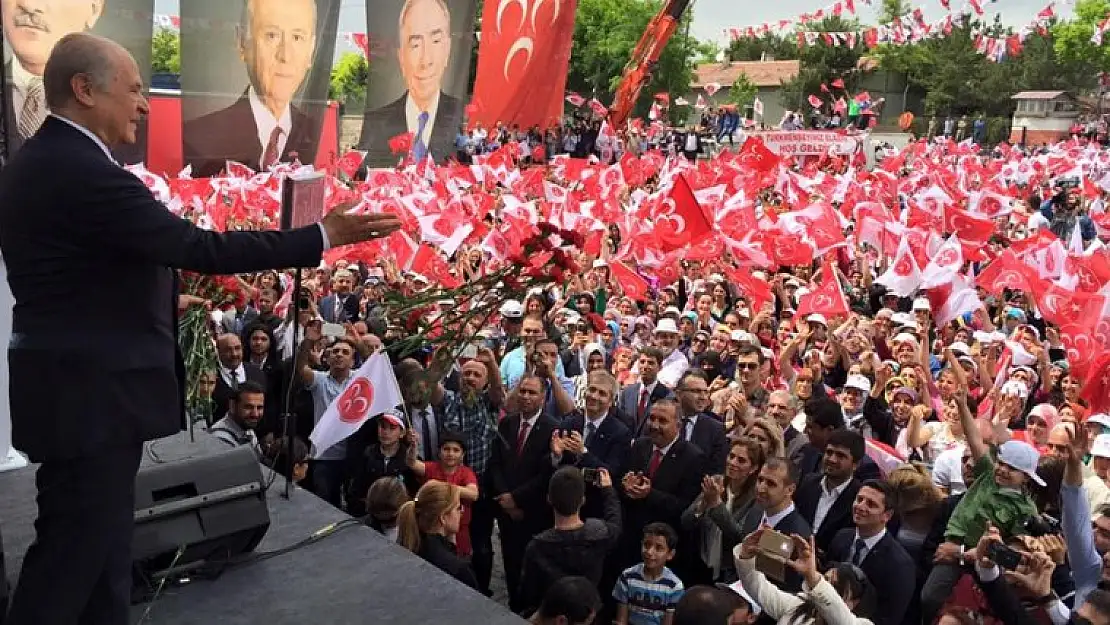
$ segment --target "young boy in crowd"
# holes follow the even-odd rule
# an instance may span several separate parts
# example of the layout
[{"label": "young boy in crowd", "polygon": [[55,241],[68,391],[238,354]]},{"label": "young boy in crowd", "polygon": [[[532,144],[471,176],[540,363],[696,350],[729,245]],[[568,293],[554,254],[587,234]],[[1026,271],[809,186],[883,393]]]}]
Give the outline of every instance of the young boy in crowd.
[{"label": "young boy in crowd", "polygon": [[[967,402],[968,388],[962,377],[955,394],[968,447],[974,463],[973,481],[951,515],[945,533],[945,542],[938,551],[954,554],[948,559],[938,558],[921,592],[923,622],[932,623],[965,570],[963,563],[975,559],[974,548],[990,524],[997,527],[1005,539],[1025,533],[1024,522],[1039,513],[1025,486],[1031,480],[1044,487],[1044,481],[1036,473],[1040,454],[1027,443],[1011,440],[1000,445],[993,459]],[[950,367],[960,367],[949,351],[947,357]]]},{"label": "young boy in crowd", "polygon": [[613,597],[618,602],[616,625],[672,625],[675,608],[684,591],[683,582],[665,565],[675,557],[675,547],[678,539],[676,531],[666,523],[651,523],[644,528],[641,552],[643,562],[627,569],[620,575],[613,591]]},{"label": "young boy in crowd", "polygon": [[440,438],[439,460],[425,462],[418,459],[416,454],[419,444],[417,435],[411,429],[406,435],[408,446],[407,462],[412,471],[425,482],[429,480],[437,480],[458,486],[463,509],[462,516],[456,536],[456,548],[459,556],[468,557],[472,552],[469,531],[473,503],[478,499],[479,493],[477,477],[473,470],[464,465],[465,447],[465,440],[462,434],[456,431],[446,430],[441,433]]}]

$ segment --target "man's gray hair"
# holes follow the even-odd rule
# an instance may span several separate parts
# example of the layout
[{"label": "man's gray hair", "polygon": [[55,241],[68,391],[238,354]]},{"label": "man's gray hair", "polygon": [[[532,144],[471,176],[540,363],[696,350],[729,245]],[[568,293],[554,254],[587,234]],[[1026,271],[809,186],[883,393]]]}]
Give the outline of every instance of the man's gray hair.
[{"label": "man's gray hair", "polygon": [[775,390],[767,397],[770,399],[777,396],[785,399],[788,406],[796,413],[799,408],[799,400],[791,393],[784,390]]},{"label": "man's gray hair", "polygon": [[[420,2],[429,1],[434,2],[443,13],[447,19],[448,23],[448,27],[450,30],[450,11],[444,0],[406,0],[399,13],[398,24],[398,38],[403,29],[405,21],[413,6]],[[398,47],[403,47],[405,42],[398,40]]]},{"label": "man's gray hair", "polygon": [[79,75],[86,75],[97,90],[104,91],[109,88],[118,70],[111,50],[120,48],[118,44],[103,37],[82,32],[67,34],[56,43],[50,55],[45,68],[43,78],[45,101],[49,109],[63,109],[74,97],[72,79]]},{"label": "man's gray hair", "polygon": [[[243,0],[240,21],[237,30],[237,38],[240,43],[246,42],[251,40],[251,29],[250,25],[251,17],[251,4],[262,0]],[[310,0],[312,7],[313,18],[312,23],[312,34],[315,38],[318,12],[317,0]],[[275,0],[282,2],[287,2],[290,0]]]}]

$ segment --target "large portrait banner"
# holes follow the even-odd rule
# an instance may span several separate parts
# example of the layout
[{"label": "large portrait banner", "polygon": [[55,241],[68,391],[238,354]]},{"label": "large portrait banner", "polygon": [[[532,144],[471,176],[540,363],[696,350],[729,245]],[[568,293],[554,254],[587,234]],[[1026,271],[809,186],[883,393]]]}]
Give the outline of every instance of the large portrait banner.
[{"label": "large portrait banner", "polygon": [[191,167],[193,177],[216,176],[231,160],[261,171],[279,162],[314,163],[318,151],[328,91],[341,0],[189,0],[181,6],[182,120],[182,147],[184,164]]},{"label": "large portrait banner", "polygon": [[474,43],[474,20],[476,13],[476,0],[377,0],[367,3],[366,12],[370,53],[367,101],[358,148],[367,151],[367,163],[369,167],[395,166],[401,156],[391,153],[389,142],[395,136],[412,133],[412,155],[419,161],[429,156],[439,163],[455,155],[454,140],[464,122],[470,64]]}]

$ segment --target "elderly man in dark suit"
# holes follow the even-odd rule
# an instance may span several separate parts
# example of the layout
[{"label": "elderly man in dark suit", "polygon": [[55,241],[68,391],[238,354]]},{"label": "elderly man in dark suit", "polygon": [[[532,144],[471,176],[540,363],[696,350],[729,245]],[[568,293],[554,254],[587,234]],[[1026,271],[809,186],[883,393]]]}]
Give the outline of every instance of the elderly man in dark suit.
[{"label": "elderly man in dark suit", "polygon": [[398,63],[406,85],[406,92],[393,102],[365,113],[359,145],[360,149],[367,151],[366,165],[372,167],[396,165],[397,157],[390,152],[389,140],[398,135],[413,132],[412,155],[419,162],[429,155],[440,162],[455,153],[454,142],[455,134],[463,122],[463,106],[461,101],[443,92],[443,78],[451,55],[451,22],[449,9],[443,0],[406,0],[400,12],[398,31]]},{"label": "elderly man in dark suit", "polygon": [[238,48],[250,80],[250,85],[238,100],[231,106],[185,123],[183,133],[183,154],[185,163],[192,166],[195,178],[217,175],[229,160],[263,170],[280,161],[314,162],[319,140],[319,122],[291,105],[311,66],[315,49],[317,16],[315,0],[245,0],[238,32]]},{"label": "elderly man in dark suit", "polygon": [[826,554],[827,562],[848,562],[861,568],[875,588],[878,602],[874,623],[878,625],[902,625],[917,587],[916,567],[913,560],[894,536],[887,531],[887,525],[894,513],[896,492],[892,486],[885,482],[873,480],[864,483],[857,493],[852,510],[855,527],[842,529],[834,538]]},{"label": "elderly man in dark suit", "polygon": [[[134,143],[137,123],[149,111],[138,66],[125,49],[106,39],[82,33],[67,35],[56,44],[44,72],[46,102],[53,114],[0,173],[0,244],[15,302],[9,357],[13,443],[38,463],[36,539],[26,554],[7,624],[76,623],[122,625],[128,622],[135,478],[144,441],[174,433],[184,425],[184,363],[177,346],[177,268],[224,274],[318,264],[324,249],[391,233],[401,225],[395,218],[345,215],[345,210],[332,211],[322,223],[287,232],[210,233],[172,215],[137,179],[111,159],[109,145]],[[129,315],[118,315],[119,303],[128,302]],[[83,320],[82,330],[73,329],[74,314]],[[66,185],[55,184],[60,171],[66,172]]]}]

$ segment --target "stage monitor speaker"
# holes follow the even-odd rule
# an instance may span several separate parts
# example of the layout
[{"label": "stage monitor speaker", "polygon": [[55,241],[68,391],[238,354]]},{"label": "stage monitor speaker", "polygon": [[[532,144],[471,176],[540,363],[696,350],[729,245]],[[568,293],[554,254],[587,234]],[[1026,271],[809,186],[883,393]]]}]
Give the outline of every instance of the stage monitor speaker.
[{"label": "stage monitor speaker", "polygon": [[[136,478],[135,523],[132,546],[135,584],[133,595],[136,600],[144,600],[163,577],[186,575],[207,565],[219,566],[234,557],[253,550],[267,532],[270,523],[262,468],[254,451],[249,445],[210,451],[213,445],[207,444],[204,451],[181,458],[143,464]],[[148,448],[148,455],[154,459],[153,448]]]}]

